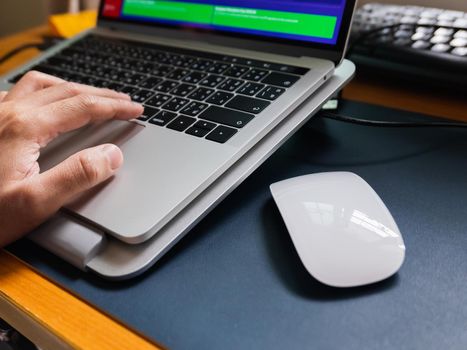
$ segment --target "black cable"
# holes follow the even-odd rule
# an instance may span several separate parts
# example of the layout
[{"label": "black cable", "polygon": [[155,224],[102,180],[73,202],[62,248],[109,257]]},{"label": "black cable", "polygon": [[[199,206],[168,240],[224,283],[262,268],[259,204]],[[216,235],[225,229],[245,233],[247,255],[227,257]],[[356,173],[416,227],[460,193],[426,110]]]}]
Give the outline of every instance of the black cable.
[{"label": "black cable", "polygon": [[43,42],[31,43],[27,43],[20,46],[10,51],[1,57],[0,58],[0,65],[12,57],[24,50],[32,48],[35,48],[41,51],[43,51],[53,46],[62,40],[61,38],[50,36],[44,36],[43,38]]},{"label": "black cable", "polygon": [[427,127],[440,127],[463,128],[467,128],[467,123],[463,122],[407,122],[385,121],[380,121],[364,119],[348,116],[338,114],[326,111],[322,111],[319,115],[320,117],[348,123],[373,127],[385,127],[400,128]]},{"label": "black cable", "polygon": [[37,47],[41,44],[39,43],[29,43],[20,46],[10,51],[4,55],[0,58],[0,64],[2,64],[9,59],[15,55],[19,53],[24,50],[32,48],[39,48]]}]

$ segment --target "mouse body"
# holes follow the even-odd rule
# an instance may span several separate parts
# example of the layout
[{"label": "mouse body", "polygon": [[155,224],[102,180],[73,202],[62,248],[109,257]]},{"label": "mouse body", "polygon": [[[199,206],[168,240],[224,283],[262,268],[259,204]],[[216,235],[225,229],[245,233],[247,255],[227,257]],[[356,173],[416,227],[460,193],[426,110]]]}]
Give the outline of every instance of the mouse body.
[{"label": "mouse body", "polygon": [[355,287],[373,283],[386,279],[398,271],[405,259],[405,247],[402,236],[391,214],[383,202],[369,184],[356,174],[348,172],[330,172],[302,176],[274,183],[269,187],[285,223],[300,258],[305,267],[312,276],[322,283],[335,287]]}]

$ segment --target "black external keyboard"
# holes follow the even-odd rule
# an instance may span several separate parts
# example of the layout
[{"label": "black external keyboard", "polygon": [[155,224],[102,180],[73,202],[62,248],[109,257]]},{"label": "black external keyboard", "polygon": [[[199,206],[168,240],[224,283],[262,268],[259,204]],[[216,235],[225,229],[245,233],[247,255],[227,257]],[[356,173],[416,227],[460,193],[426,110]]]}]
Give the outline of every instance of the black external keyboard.
[{"label": "black external keyboard", "polygon": [[[129,94],[134,101],[141,103],[145,106],[144,114],[138,119],[144,122],[220,143],[224,143],[298,81],[309,69],[242,58],[123,40],[110,39],[93,35],[82,39],[50,58],[31,68],[69,81],[116,90]],[[16,83],[25,72],[13,78],[10,82]]]},{"label": "black external keyboard", "polygon": [[360,7],[356,12],[352,29],[351,42],[352,59],[358,64],[383,69],[399,70],[404,74],[418,76],[419,80],[435,83],[443,81],[467,87],[467,13],[459,11],[454,11],[415,6],[402,6],[373,3]]}]

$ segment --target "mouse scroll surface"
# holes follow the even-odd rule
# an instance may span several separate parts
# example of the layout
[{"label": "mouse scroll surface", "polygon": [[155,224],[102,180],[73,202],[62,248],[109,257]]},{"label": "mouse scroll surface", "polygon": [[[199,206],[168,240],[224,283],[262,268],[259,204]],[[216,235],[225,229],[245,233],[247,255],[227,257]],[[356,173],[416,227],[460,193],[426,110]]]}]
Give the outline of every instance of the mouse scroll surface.
[{"label": "mouse scroll surface", "polygon": [[348,287],[364,285],[383,280],[394,274],[401,266],[405,256],[405,246],[398,228],[389,211],[376,193],[365,181],[355,174],[346,172],[335,172],[307,175],[279,182],[271,185],[271,191],[301,260],[310,274],[322,283],[337,287]]}]

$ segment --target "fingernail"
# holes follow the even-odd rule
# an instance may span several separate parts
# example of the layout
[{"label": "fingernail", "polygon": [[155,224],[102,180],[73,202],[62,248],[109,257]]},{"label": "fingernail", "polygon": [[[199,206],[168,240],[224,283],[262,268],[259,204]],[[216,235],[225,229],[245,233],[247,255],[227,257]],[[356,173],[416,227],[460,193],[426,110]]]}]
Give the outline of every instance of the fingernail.
[{"label": "fingernail", "polygon": [[102,151],[106,156],[108,158],[111,169],[114,170],[118,169],[121,165],[123,160],[122,155],[120,150],[117,146],[110,144],[109,145],[105,145],[102,149]]}]

